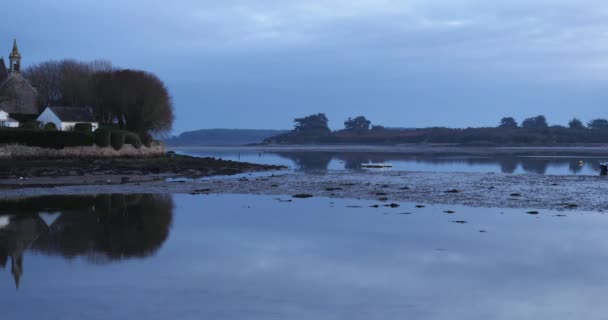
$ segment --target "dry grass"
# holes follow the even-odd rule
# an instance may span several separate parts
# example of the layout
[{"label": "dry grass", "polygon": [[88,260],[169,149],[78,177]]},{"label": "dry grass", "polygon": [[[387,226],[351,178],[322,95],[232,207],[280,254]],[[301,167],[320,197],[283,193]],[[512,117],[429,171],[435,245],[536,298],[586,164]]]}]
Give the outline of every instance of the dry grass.
[{"label": "dry grass", "polygon": [[0,159],[4,160],[27,159],[75,159],[98,158],[136,158],[162,156],[166,153],[165,145],[161,143],[155,143],[149,148],[143,146],[139,149],[136,149],[130,145],[124,145],[122,149],[117,151],[110,147],[102,148],[96,146],[78,147],[67,147],[63,149],[54,149],[16,145],[0,145]]}]

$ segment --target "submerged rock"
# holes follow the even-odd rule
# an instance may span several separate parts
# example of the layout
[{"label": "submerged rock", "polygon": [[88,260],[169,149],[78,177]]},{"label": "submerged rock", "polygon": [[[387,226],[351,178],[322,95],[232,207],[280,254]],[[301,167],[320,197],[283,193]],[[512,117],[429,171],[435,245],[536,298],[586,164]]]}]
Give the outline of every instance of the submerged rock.
[{"label": "submerged rock", "polygon": [[385,205],[385,207],[396,208],[400,207],[400,205],[395,203],[393,203]]},{"label": "submerged rock", "polygon": [[309,194],[297,194],[292,196],[294,198],[298,198],[305,199],[314,197],[313,195]]}]

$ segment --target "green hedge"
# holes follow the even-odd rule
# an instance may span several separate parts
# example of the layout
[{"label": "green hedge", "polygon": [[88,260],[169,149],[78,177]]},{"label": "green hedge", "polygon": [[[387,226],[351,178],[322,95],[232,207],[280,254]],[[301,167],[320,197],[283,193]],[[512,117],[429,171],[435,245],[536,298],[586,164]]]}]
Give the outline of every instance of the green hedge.
[{"label": "green hedge", "polygon": [[124,143],[132,145],[133,147],[137,149],[141,148],[142,144],[142,142],[140,138],[137,134],[131,132],[127,132],[125,136],[125,140]]},{"label": "green hedge", "polygon": [[23,145],[47,148],[61,149],[65,147],[86,146],[93,145],[94,142],[93,135],[79,132],[59,131],[40,130],[28,129],[6,129],[0,129],[0,144],[19,144]]},{"label": "green hedge", "polygon": [[55,123],[51,122],[49,122],[44,125],[43,129],[49,131],[57,131],[57,127],[56,127]]},{"label": "green hedge", "polygon": [[74,127],[74,131],[79,132],[89,133],[92,132],[92,124],[90,123],[76,123]]},{"label": "green hedge", "polygon": [[98,128],[94,133],[95,144],[100,147],[109,147],[111,144],[111,132],[109,129],[105,128]]},{"label": "green hedge", "polygon": [[117,130],[111,132],[111,145],[115,150],[119,150],[123,147],[125,140],[126,135],[125,131]]},{"label": "green hedge", "polygon": [[53,126],[47,124],[44,130],[40,129],[34,129],[0,128],[0,144],[16,144],[46,148],[60,149],[66,147],[87,146],[96,145],[100,147],[112,147],[116,150],[121,150],[124,144],[129,144],[137,149],[141,148],[143,144],[142,140],[137,134],[123,130],[114,130],[107,128],[99,128],[94,133],[90,133],[74,131],[55,131]]}]

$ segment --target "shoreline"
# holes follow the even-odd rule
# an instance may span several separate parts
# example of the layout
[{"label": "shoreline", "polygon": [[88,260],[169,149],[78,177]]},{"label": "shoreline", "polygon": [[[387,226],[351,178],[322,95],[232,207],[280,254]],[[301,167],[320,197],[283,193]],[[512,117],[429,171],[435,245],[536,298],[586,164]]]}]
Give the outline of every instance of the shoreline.
[{"label": "shoreline", "polygon": [[30,186],[42,186],[46,188],[65,185],[87,185],[137,183],[156,181],[162,181],[169,178],[183,177],[228,176],[243,173],[285,169],[281,166],[256,164],[211,158],[202,158],[176,155],[170,156],[139,158],[114,158],[46,160],[0,160],[0,190],[9,190],[13,188],[26,188]]},{"label": "shoreline", "polygon": [[530,155],[539,154],[562,154],[585,155],[608,155],[608,144],[582,144],[547,146],[485,146],[463,145],[431,144],[419,145],[415,144],[395,145],[386,146],[378,145],[267,145],[233,146],[167,146],[167,150],[204,150],[208,151],[243,152],[354,152],[365,152],[438,155],[444,154],[465,155],[486,155],[490,154],[497,155],[506,154],[521,155],[526,154]]},{"label": "shoreline", "polygon": [[[603,212],[608,206],[608,178],[596,176],[559,176],[523,174],[453,173],[418,172],[399,171],[380,173],[344,173],[338,172],[319,175],[269,170],[258,172],[245,172],[237,176],[215,176],[194,180],[186,179],[175,181],[166,180],[169,176],[146,176],[139,180],[128,181],[112,180],[106,183],[93,182],[88,184],[79,183],[74,177],[56,178],[50,181],[43,178],[20,181],[0,179],[0,187],[4,188],[0,194],[0,199],[18,198],[51,195],[104,194],[116,193],[189,194],[203,195],[232,194],[273,195],[287,201],[297,194],[309,194],[316,197],[369,200],[380,207],[394,203],[417,203],[423,205],[443,204],[487,208],[515,208],[526,209]],[[98,182],[109,176],[97,176]]]}]

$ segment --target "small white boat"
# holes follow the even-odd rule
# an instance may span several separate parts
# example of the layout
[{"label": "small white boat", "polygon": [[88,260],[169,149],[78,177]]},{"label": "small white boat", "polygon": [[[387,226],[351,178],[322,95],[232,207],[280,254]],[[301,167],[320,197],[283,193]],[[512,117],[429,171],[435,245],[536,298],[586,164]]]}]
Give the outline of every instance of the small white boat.
[{"label": "small white boat", "polygon": [[391,168],[392,166],[392,164],[388,163],[373,163],[369,162],[371,163],[361,163],[361,167],[364,168]]}]

